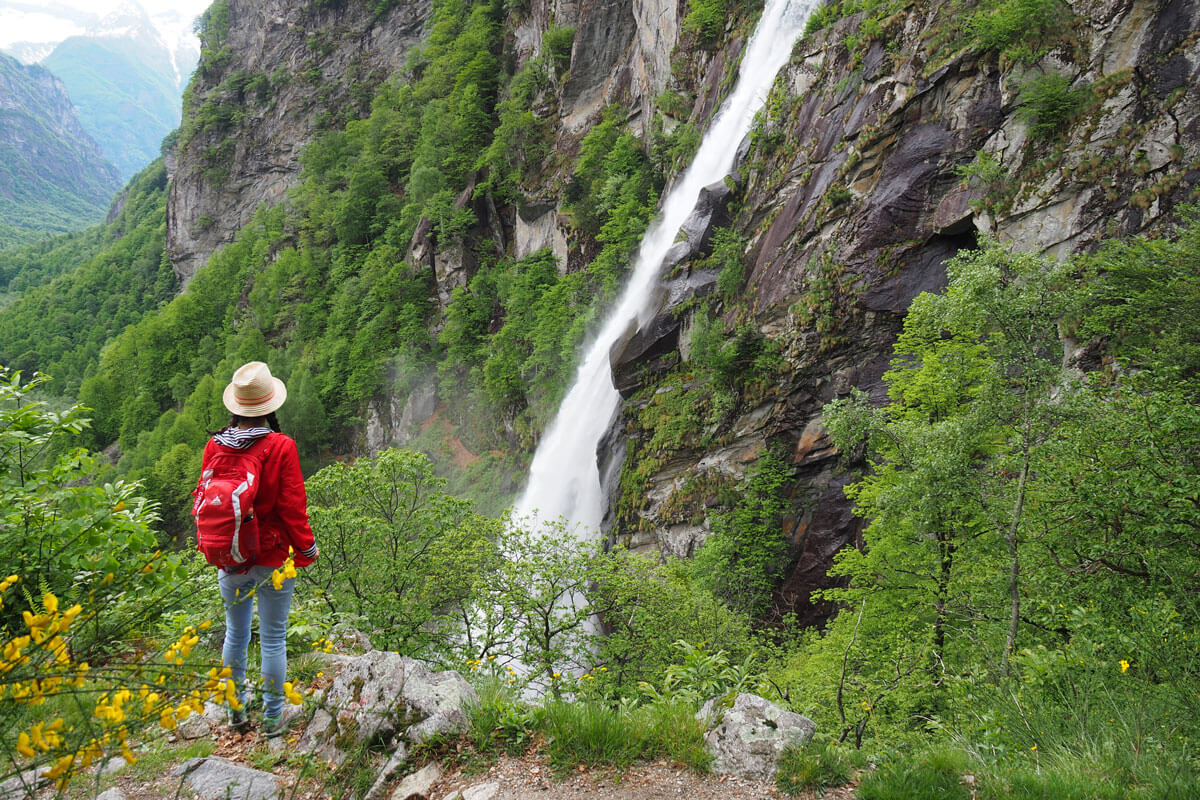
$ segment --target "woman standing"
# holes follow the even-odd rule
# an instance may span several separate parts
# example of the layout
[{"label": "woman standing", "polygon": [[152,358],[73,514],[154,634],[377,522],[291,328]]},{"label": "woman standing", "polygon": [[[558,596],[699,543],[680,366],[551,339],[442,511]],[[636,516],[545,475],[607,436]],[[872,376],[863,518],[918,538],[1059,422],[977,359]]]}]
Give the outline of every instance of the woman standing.
[{"label": "woman standing", "polygon": [[[263,730],[269,738],[283,734],[283,693],[287,670],[286,632],[295,577],[272,581],[272,575],[291,557],[295,567],[304,567],[315,561],[319,553],[308,519],[305,490],[295,440],[281,433],[275,413],[283,404],[288,393],[283,382],[272,376],[266,363],[254,361],[239,367],[223,394],[223,404],[233,414],[230,424],[211,438],[205,449],[201,473],[224,452],[253,450],[260,467],[250,516],[257,521],[261,550],[245,570],[219,570],[218,577],[225,610],[226,626],[222,662],[231,668],[242,705],[246,702],[244,683],[254,604],[257,597],[263,685]],[[248,720],[243,707],[230,712],[231,723],[240,731],[247,730]]]}]

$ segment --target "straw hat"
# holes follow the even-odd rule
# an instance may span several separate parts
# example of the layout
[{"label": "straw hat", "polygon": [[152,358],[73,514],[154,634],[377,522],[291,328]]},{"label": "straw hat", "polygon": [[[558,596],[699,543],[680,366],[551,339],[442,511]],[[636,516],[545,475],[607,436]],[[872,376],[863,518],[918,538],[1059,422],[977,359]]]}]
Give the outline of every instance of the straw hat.
[{"label": "straw hat", "polygon": [[287,390],[283,382],[271,375],[268,365],[262,362],[252,361],[242,366],[234,373],[232,381],[225,389],[223,395],[223,402],[226,408],[236,415],[246,417],[259,417],[272,413],[282,406],[287,396]]}]

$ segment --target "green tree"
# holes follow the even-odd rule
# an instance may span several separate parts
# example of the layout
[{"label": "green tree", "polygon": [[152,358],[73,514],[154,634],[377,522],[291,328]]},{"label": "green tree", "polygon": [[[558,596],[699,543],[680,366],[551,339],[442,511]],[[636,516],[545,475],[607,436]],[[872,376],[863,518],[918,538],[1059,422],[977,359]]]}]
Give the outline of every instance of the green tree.
[{"label": "green tree", "polygon": [[[859,514],[869,519],[864,550],[846,550],[839,557],[832,573],[850,578],[850,588],[828,594],[855,607],[865,599],[875,614],[903,608],[915,640],[927,641],[930,670],[960,665],[965,653],[951,653],[950,633],[972,619],[972,653],[992,653],[992,666],[1004,672],[1018,640],[1022,596],[1021,573],[1022,542],[1029,536],[1025,509],[1035,451],[1047,438],[1060,418],[1055,392],[1066,387],[1057,325],[1072,301],[1069,266],[1031,255],[1011,253],[993,245],[961,255],[949,264],[950,284],[944,295],[923,294],[914,301],[894,350],[897,356],[886,376],[891,404],[872,410],[863,395],[826,406],[825,418],[835,442],[846,452],[865,444],[872,471],[847,489]],[[994,623],[993,634],[980,618]]]},{"label": "green tree", "polygon": [[740,614],[760,618],[769,610],[771,597],[787,567],[788,542],[783,530],[783,516],[792,503],[786,493],[793,471],[779,453],[767,449],[748,472],[738,500],[729,510],[716,513],[711,518],[712,532],[694,558],[691,571],[695,581]]},{"label": "green tree", "polygon": [[480,582],[494,569],[496,524],[472,512],[468,503],[443,493],[444,480],[435,476],[428,458],[419,453],[387,449],[373,458],[360,459],[352,464],[335,463],[310,478],[307,483],[311,523],[321,547],[321,559],[300,575],[320,592],[331,613],[343,618],[364,620],[379,646],[429,658],[445,657],[461,634],[458,621],[447,613],[477,591]]}]

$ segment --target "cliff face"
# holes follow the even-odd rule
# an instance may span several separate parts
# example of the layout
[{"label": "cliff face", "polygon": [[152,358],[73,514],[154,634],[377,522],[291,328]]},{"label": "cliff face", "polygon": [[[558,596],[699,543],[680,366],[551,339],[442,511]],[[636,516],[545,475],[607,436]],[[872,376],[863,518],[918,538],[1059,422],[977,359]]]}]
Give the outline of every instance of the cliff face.
[{"label": "cliff face", "polygon": [[[704,487],[740,477],[769,441],[785,441],[796,472],[792,515],[785,524],[794,557],[779,605],[816,619],[823,611],[808,604],[811,591],[826,585],[825,572],[834,551],[856,541],[861,528],[843,494],[847,465],[830,446],[820,422],[821,405],[857,386],[883,399],[882,378],[906,307],[917,294],[946,285],[945,260],[986,234],[1022,250],[1062,256],[1092,247],[1101,238],[1163,231],[1178,204],[1194,201],[1200,189],[1200,4],[1175,1],[1075,3],[1078,19],[1049,53],[1034,63],[1017,64],[946,41],[950,21],[935,7],[890,18],[879,36],[850,51],[862,17],[851,17],[800,44],[782,78],[787,91],[777,98],[744,167],[744,202],[734,225],[749,236],[747,296],[736,304],[759,331],[782,348],[786,364],[774,387],[719,426],[716,447],[673,451],[649,481],[644,498],[620,498],[637,510],[618,522],[613,535],[639,548],[688,553],[706,536]],[[1079,98],[1077,113],[1039,138],[1021,88],[1048,72],[1064,76]],[[641,374],[643,393],[627,406],[622,436],[643,443],[656,432],[637,420],[657,384],[654,371],[675,362],[650,345],[656,359],[614,364],[618,374]],[[657,322],[683,332],[675,358],[687,348],[688,312],[664,306]]]},{"label": "cliff face", "polygon": [[429,14],[429,0],[404,0],[377,18],[373,3],[295,3],[283,1],[220,0],[212,7],[225,9],[210,22],[219,57],[201,63],[185,98],[185,122],[178,150],[169,155],[168,252],[177,274],[184,285],[219,246],[230,241],[260,205],[277,205],[298,181],[302,150],[320,130],[342,127],[347,120],[366,114],[376,87],[402,65],[409,50],[419,42]]}]

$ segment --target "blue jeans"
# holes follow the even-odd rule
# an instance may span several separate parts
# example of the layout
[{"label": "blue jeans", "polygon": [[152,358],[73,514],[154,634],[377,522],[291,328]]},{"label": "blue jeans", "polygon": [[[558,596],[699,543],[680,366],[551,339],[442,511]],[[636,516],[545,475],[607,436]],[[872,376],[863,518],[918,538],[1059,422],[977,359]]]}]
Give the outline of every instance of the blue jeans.
[{"label": "blue jeans", "polygon": [[247,701],[244,683],[254,604],[252,597],[257,598],[263,686],[264,717],[273,719],[281,716],[283,705],[282,691],[287,672],[286,633],[290,605],[295,579],[285,579],[281,589],[275,589],[271,580],[274,567],[256,566],[243,573],[230,573],[219,569],[218,578],[225,609],[226,628],[223,649],[223,663],[232,668],[232,677],[237,686],[241,703]]}]

